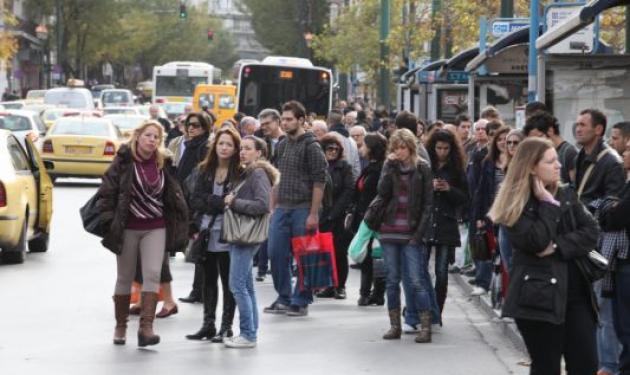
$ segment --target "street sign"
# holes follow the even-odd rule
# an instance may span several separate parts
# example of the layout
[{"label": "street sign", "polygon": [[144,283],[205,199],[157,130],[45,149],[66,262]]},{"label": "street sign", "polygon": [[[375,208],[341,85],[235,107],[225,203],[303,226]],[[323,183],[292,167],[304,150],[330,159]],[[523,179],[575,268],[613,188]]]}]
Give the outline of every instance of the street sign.
[{"label": "street sign", "polygon": [[516,18],[510,19],[504,18],[502,19],[497,19],[492,22],[492,35],[497,38],[499,38],[505,35],[515,31],[529,26],[529,20],[524,18]]},{"label": "street sign", "polygon": [[[598,28],[598,20],[569,36],[555,45],[547,49],[547,53],[556,54],[579,53],[589,53],[593,51],[595,40]],[[558,24],[562,23],[567,19],[579,12],[583,7],[584,3],[553,3],[548,6],[545,11],[545,21],[547,30]]]}]

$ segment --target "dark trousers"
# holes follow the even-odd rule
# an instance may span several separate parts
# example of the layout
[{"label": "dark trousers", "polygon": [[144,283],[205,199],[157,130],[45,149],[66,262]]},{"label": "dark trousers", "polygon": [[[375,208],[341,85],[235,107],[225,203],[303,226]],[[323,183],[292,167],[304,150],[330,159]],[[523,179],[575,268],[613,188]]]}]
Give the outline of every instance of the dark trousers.
[{"label": "dark trousers", "polygon": [[345,288],[346,283],[349,271],[348,252],[349,241],[348,239],[349,235],[345,230],[343,220],[335,223],[332,230],[333,236],[333,241],[335,249],[336,269],[337,267],[338,284],[339,288]]},{"label": "dark trousers", "polygon": [[[436,298],[440,313],[442,313],[447,295],[448,285],[448,270],[449,260],[454,258],[454,248],[443,245],[436,245],[431,247],[435,252],[435,288]],[[432,251],[428,251],[427,254],[429,258]]]},{"label": "dark trousers", "polygon": [[568,302],[564,324],[559,325],[543,322],[524,319],[516,319],[516,323],[532,360],[530,375],[561,375],[561,359],[564,355],[567,375],[595,375],[598,369],[598,363],[595,334],[596,330],[596,323],[590,303],[585,300],[580,301]]},{"label": "dark trousers", "polygon": [[[371,248],[370,248],[367,256],[361,264],[360,293],[362,297],[371,298],[375,300],[383,300],[385,291],[385,277],[375,275],[374,264],[374,260],[371,254]],[[372,286],[374,286],[373,291]]]},{"label": "dark trousers", "polygon": [[223,300],[222,327],[231,327],[233,321],[235,310],[235,302],[229,287],[229,277],[230,261],[229,252],[208,252],[205,259],[201,265],[202,269],[203,283],[204,321],[214,323],[216,314],[216,309],[218,301],[218,279],[221,278]]},{"label": "dark trousers", "polygon": [[203,280],[203,267],[199,264],[195,263],[194,271],[194,275],[191,294],[200,297],[202,296]]},{"label": "dark trousers", "polygon": [[622,261],[620,259],[615,271],[615,293],[613,299],[613,317],[615,330],[619,341],[623,347],[619,358],[619,370],[622,375],[630,375],[630,260]]},{"label": "dark trousers", "polygon": [[261,244],[256,256],[257,258],[257,272],[259,276],[265,276],[269,268],[269,259],[267,249],[267,240]]}]

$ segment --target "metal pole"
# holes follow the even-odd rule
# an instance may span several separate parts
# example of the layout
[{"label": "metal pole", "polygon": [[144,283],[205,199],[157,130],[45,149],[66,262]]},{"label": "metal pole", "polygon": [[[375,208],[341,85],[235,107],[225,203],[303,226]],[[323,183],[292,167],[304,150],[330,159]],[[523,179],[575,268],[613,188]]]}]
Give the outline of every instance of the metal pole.
[{"label": "metal pole", "polygon": [[537,100],[537,58],[536,39],[538,38],[539,22],[539,0],[531,0],[530,7],[530,19],[529,42],[529,51],[528,74],[528,101],[533,101]]},{"label": "metal pole", "polygon": [[62,47],[63,34],[62,21],[63,15],[61,7],[61,0],[56,0],[55,4],[56,10],[56,55],[56,64],[61,72],[57,72],[60,76],[60,81],[63,82],[63,72],[62,65],[63,57],[62,59],[63,54]]},{"label": "metal pole", "polygon": [[501,0],[501,4],[500,17],[503,18],[513,18],[514,16],[514,0]]},{"label": "metal pole", "polygon": [[[431,49],[430,53],[432,62],[439,59],[441,55],[440,46],[441,48],[441,32],[442,26],[441,28],[441,24],[437,29],[434,37],[431,43]],[[432,20],[435,20],[436,16],[441,10],[442,0],[432,0]]]},{"label": "metal pole", "polygon": [[627,5],[626,8],[625,32],[625,53],[628,54],[630,53],[630,5]]},{"label": "metal pole", "polygon": [[389,96],[389,68],[388,64],[389,60],[389,49],[387,43],[387,39],[389,35],[390,25],[390,0],[381,0],[380,34],[380,74],[379,95],[381,103],[382,104],[389,108],[390,103]]}]

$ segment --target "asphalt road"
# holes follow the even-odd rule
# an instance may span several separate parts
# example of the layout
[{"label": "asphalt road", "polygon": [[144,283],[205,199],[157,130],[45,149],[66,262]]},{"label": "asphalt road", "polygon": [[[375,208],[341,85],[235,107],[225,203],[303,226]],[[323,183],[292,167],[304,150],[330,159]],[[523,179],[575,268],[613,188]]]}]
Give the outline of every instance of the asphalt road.
[{"label": "asphalt road", "polygon": [[[400,341],[383,341],[380,336],[389,327],[385,307],[360,308],[355,304],[358,297],[359,271],[351,270],[347,300],[318,300],[310,308],[309,317],[297,318],[261,314],[258,347],[252,350],[235,350],[207,342],[189,342],[183,335],[197,331],[201,321],[202,305],[179,304],[179,314],[156,322],[156,331],[162,336],[162,343],[149,349],[137,349],[135,335],[137,319],[131,320],[127,346],[115,346],[111,343],[114,321],[111,297],[115,280],[115,257],[101,246],[99,239],[82,231],[78,209],[94,192],[99,181],[61,180],[54,190],[54,214],[50,251],[40,254],[29,254],[23,265],[0,265],[0,375],[45,374],[49,375],[96,374],[261,374],[425,374],[488,375],[527,374],[529,369],[518,364],[527,356],[516,349],[496,325],[469,300],[455,282],[451,282],[444,318],[444,327],[435,332],[432,344],[415,344],[413,335],[405,335]],[[193,267],[179,254],[171,263],[176,297],[186,295],[191,284]],[[274,299],[273,287],[270,278],[256,285],[260,310]]]}]

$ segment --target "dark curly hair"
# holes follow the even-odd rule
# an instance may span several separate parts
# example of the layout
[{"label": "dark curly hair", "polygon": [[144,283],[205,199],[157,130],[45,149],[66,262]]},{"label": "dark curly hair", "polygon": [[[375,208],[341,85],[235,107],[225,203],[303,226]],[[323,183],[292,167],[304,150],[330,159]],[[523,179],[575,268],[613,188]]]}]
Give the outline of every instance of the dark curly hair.
[{"label": "dark curly hair", "polygon": [[385,160],[388,146],[387,139],[381,133],[371,132],[366,135],[364,139],[364,143],[368,150],[368,156],[367,154],[369,160],[374,160],[379,162],[383,162]]},{"label": "dark curly hair", "polygon": [[433,172],[435,173],[438,169],[439,163],[435,148],[438,142],[442,142],[447,143],[450,147],[446,168],[454,180],[457,185],[462,184],[461,178],[465,173],[466,164],[463,150],[460,143],[452,132],[441,129],[436,129],[428,139],[426,148],[430,158]]}]

